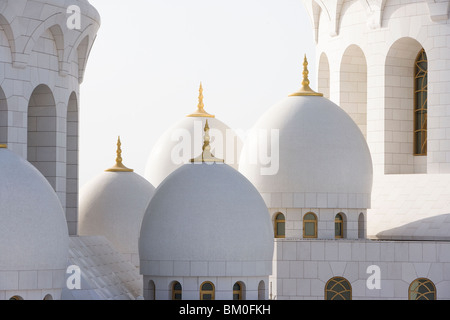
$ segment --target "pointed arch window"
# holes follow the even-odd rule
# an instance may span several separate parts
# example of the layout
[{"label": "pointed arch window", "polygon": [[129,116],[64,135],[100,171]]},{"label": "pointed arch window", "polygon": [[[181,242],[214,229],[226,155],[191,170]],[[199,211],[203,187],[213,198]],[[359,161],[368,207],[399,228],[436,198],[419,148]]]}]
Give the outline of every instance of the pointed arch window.
[{"label": "pointed arch window", "polygon": [[275,238],[285,238],[285,218],[284,214],[280,213],[278,213],[275,218],[275,222],[274,229]]},{"label": "pointed arch window", "polygon": [[414,155],[427,155],[427,81],[428,65],[427,56],[425,50],[421,49],[415,60],[414,77]]},{"label": "pointed arch window", "polygon": [[424,278],[421,278],[414,280],[411,284],[409,288],[409,300],[436,300],[436,288],[434,284],[431,280]]},{"label": "pointed arch window", "polygon": [[303,237],[306,238],[317,238],[317,217],[314,213],[310,212],[304,215],[303,220]]}]

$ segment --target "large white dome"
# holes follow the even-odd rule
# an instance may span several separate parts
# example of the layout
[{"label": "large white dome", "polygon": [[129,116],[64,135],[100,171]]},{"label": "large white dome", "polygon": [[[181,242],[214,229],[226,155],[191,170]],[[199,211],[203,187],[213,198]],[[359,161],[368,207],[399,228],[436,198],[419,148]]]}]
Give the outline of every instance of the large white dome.
[{"label": "large white dome", "polygon": [[[239,171],[250,180],[266,198],[280,193],[292,198],[295,207],[295,199],[302,199],[301,204],[308,198],[317,199],[317,207],[336,207],[337,201],[326,201],[330,199],[338,199],[342,196],[346,198],[345,203],[351,203],[347,199],[356,199],[353,206],[360,208],[368,208],[370,204],[370,196],[372,185],[372,160],[367,144],[359,128],[343,110],[331,101],[318,95],[294,95],[288,97],[272,107],[259,119],[251,131],[250,138],[245,142],[241,155]],[[254,159],[251,153],[256,151],[260,153],[272,155],[272,161],[268,164],[261,163],[260,159]],[[265,139],[254,139],[259,134],[267,135],[270,141],[271,132],[279,133],[279,139],[275,139],[274,144],[266,146]],[[319,197],[325,198],[320,204]]]},{"label": "large white dome", "polygon": [[[0,232],[2,240],[0,244],[0,271],[10,271],[23,270],[36,271],[43,270],[54,271],[61,270],[60,278],[64,280],[63,275],[67,267],[69,243],[68,229],[64,211],[55,192],[43,175],[27,161],[5,148],[0,146]],[[60,289],[65,284],[61,283]]]},{"label": "large white dome", "polygon": [[[163,266],[170,264],[175,265],[188,262],[210,263],[217,262],[227,262],[227,264],[240,264],[241,276],[271,275],[273,253],[273,232],[268,210],[261,196],[251,183],[237,171],[226,164],[210,163],[195,163],[184,165],[168,176],[156,190],[143,219],[139,242],[139,249],[141,264],[141,273],[145,275],[163,275],[157,272],[164,273]],[[247,268],[242,267],[245,263]]]}]

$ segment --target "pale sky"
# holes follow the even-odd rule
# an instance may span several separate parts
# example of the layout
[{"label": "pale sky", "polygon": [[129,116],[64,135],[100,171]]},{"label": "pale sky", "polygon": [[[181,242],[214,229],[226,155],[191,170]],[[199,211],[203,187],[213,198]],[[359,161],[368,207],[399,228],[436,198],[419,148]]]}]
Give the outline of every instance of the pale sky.
[{"label": "pale sky", "polygon": [[316,89],[316,72],[315,49],[310,18],[300,0],[89,0],[97,9],[102,17],[101,26],[89,58],[85,75],[80,91],[80,187],[115,163],[115,156],[117,135],[121,135],[124,164],[143,176],[147,159],[156,141],[169,126],[197,109],[199,83],[203,82],[205,110],[232,128],[248,130],[267,109],[301,87],[303,55],[308,55],[311,86]]}]

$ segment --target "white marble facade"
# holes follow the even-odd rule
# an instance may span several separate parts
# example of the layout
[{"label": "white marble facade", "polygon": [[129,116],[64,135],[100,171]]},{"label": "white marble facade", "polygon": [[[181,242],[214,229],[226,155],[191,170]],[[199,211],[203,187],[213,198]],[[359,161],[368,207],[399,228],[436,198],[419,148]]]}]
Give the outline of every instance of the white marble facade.
[{"label": "white marble facade", "polygon": [[[9,149],[31,162],[48,180],[56,192],[65,210],[70,234],[77,234],[78,204],[78,152],[79,86],[82,81],[90,49],[95,39],[100,22],[100,15],[86,0],[68,1],[33,1],[19,0],[11,1],[1,0],[0,8],[0,143],[7,144]],[[78,17],[76,12],[68,10],[70,5],[74,5],[80,10]]]},{"label": "white marble facade", "polygon": [[[234,284],[240,283],[242,299],[325,299],[328,282],[337,277],[348,282],[351,299],[409,299],[411,286],[418,279],[427,279],[433,284],[436,299],[450,299],[450,123],[450,30],[449,17],[450,1],[352,0],[302,0],[310,15],[316,44],[318,88],[336,107],[331,115],[328,111],[329,102],[316,97],[290,99],[312,109],[298,117],[310,116],[310,122],[323,117],[338,120],[333,125],[346,124],[345,135],[358,139],[355,149],[364,153],[357,157],[333,157],[341,149],[337,146],[317,162],[305,157],[302,163],[293,161],[283,167],[283,156],[304,156],[304,150],[299,148],[292,152],[290,143],[280,150],[282,178],[253,176],[253,182],[268,210],[267,223],[272,222],[275,236],[273,261],[269,257],[263,273],[246,272],[245,260],[204,262],[195,260],[184,263],[156,263],[144,258],[143,276],[120,252],[119,248],[103,234],[78,237],[78,153],[79,91],[90,50],[100,24],[99,13],[85,0],[64,1],[50,0],[0,0],[0,144],[32,163],[51,185],[65,211],[69,235],[68,262],[82,268],[82,291],[63,290],[62,299],[172,299],[175,280],[181,285],[183,299],[200,299],[200,286],[206,281],[215,284],[215,299],[232,299]],[[0,275],[0,299],[8,299],[25,288],[32,287],[24,297],[29,299],[60,298],[62,277],[56,278],[47,270],[18,270],[7,270]],[[413,150],[414,62],[422,47],[428,56],[427,155],[415,156]],[[311,211],[316,217],[317,232],[314,238],[305,238],[303,218]],[[80,26],[69,28],[68,21],[74,13],[67,11],[69,4],[80,8]],[[320,150],[316,138],[330,127],[323,125],[305,145],[310,152]],[[268,129],[290,117],[276,112],[265,124]],[[342,237],[336,238],[336,214],[342,217]],[[295,123],[286,129],[288,136],[299,134]],[[283,229],[277,230],[277,215],[283,213]],[[359,174],[354,174],[352,161],[363,166]],[[371,286],[374,274],[378,277],[378,286]],[[243,174],[253,172],[251,167],[240,169]],[[239,242],[253,244],[253,237]],[[157,226],[147,231],[154,237]],[[215,243],[221,251],[228,246]],[[346,112],[353,122],[339,110],[337,106]],[[296,174],[307,180],[293,179]],[[351,174],[341,175],[343,168]],[[271,252],[271,244],[264,248]]]},{"label": "white marble facade", "polygon": [[[265,199],[273,218],[278,211],[285,215],[285,238],[275,240],[274,273],[271,278],[271,290],[269,294],[272,299],[324,299],[327,282],[334,277],[343,277],[350,283],[352,299],[409,299],[409,287],[416,279],[428,279],[433,283],[437,299],[450,299],[450,250],[448,220],[450,209],[448,193],[448,181],[450,170],[448,123],[448,112],[450,108],[450,49],[449,1],[357,1],[325,1],[303,0],[310,15],[316,44],[318,90],[348,113],[359,127],[370,148],[374,170],[371,206],[363,211],[366,219],[364,237],[351,226],[345,239],[334,239],[332,228],[334,214],[344,209],[329,210],[327,215],[322,214],[323,209],[317,208],[318,198],[314,199],[316,205],[301,206],[282,205],[283,200]],[[428,94],[427,155],[415,157],[413,149],[414,62],[422,47],[428,56]],[[303,215],[311,211],[318,216],[318,239],[306,239],[302,237]],[[369,288],[366,281],[373,275],[367,268],[374,265],[379,267],[380,288]],[[324,197],[322,204],[328,203]]]},{"label": "white marble facade", "polygon": [[[379,299],[390,300],[394,299],[405,300],[409,299],[409,287],[414,280],[424,278],[431,280],[435,287],[437,299],[450,299],[450,242],[395,241],[349,240],[303,240],[275,239],[274,273],[271,278],[272,290],[268,295],[273,299],[325,299],[325,285],[332,277],[343,277],[350,283],[352,291],[351,295],[352,299]],[[366,283],[375,272],[367,269],[374,265],[379,267],[379,288],[374,288]]]}]

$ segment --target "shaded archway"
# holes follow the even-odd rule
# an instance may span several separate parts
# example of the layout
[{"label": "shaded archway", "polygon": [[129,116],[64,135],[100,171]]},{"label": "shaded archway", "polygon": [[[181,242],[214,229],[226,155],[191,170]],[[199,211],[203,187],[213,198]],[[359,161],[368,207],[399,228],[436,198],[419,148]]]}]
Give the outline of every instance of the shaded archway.
[{"label": "shaded archway", "polygon": [[319,62],[318,77],[318,92],[323,93],[324,97],[328,98],[329,100],[330,96],[330,70],[329,63],[327,55],[323,52],[320,56]]},{"label": "shaded archway", "polygon": [[27,154],[27,158],[47,179],[55,190],[56,185],[57,169],[56,163],[57,153],[57,123],[55,99],[52,92],[48,86],[41,84],[35,88],[29,100],[28,111],[28,115]]},{"label": "shaded archway", "polygon": [[367,64],[365,56],[361,48],[355,45],[350,45],[345,51],[342,58],[340,69],[340,106],[348,113],[358,126],[365,137],[367,137]]},{"label": "shaded archway", "polygon": [[8,112],[7,101],[4,92],[0,86],[0,144],[7,144],[8,142]]},{"label": "shaded archway", "polygon": [[78,69],[79,83],[83,82],[84,73],[86,66],[88,56],[89,42],[89,36],[86,36],[80,43],[77,49],[78,59]]},{"label": "shaded archway", "polygon": [[68,224],[69,232],[72,235],[77,234],[78,208],[78,155],[78,144],[79,140],[78,127],[79,119],[77,95],[74,91],[70,96],[67,109],[67,122],[66,145],[66,216]]},{"label": "shaded archway", "polygon": [[405,37],[394,42],[388,51],[385,64],[385,108],[384,112],[385,122],[385,144],[384,148],[385,154],[385,174],[392,174],[426,173],[426,169],[427,159],[426,155],[414,156],[414,105],[415,61],[419,53],[422,49],[422,45],[415,39]]}]

